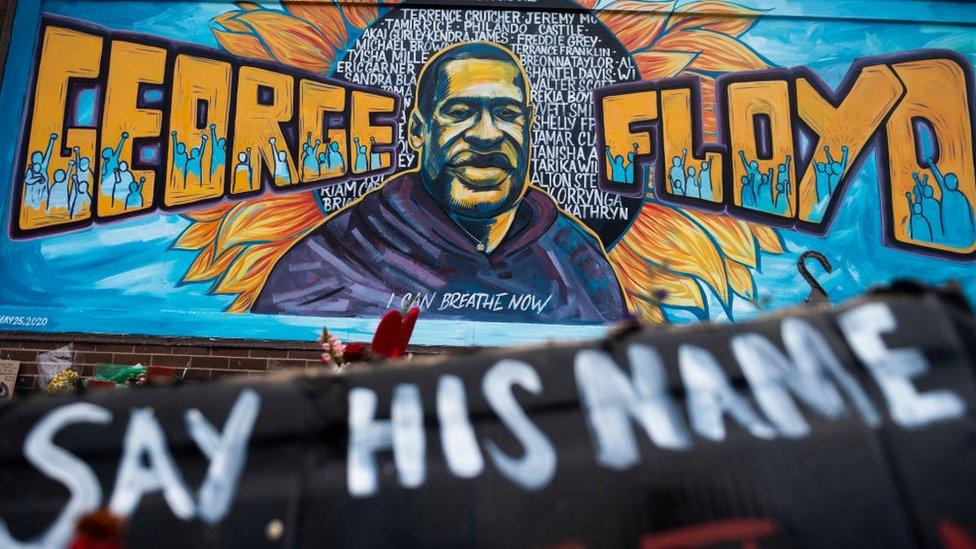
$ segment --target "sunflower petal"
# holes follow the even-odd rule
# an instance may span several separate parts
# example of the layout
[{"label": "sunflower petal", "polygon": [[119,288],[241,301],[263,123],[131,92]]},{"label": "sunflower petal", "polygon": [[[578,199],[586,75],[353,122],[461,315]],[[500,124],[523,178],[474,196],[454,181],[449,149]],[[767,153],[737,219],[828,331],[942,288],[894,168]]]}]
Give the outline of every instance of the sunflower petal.
[{"label": "sunflower petal", "polygon": [[577,0],[577,3],[581,6],[587,9],[593,9],[596,5],[598,2],[598,0]]},{"label": "sunflower petal", "polygon": [[226,216],[217,235],[216,242],[216,254],[222,254],[234,246],[250,243],[262,243],[292,238],[304,234],[325,219],[311,193],[304,192],[288,195],[265,196],[239,203]]},{"label": "sunflower petal", "polygon": [[190,220],[206,222],[222,219],[225,215],[235,204],[230,202],[226,202],[212,206],[199,208],[183,213],[183,216]]},{"label": "sunflower petal", "polygon": [[747,224],[726,215],[709,213],[687,209],[681,211],[686,215],[691,218],[703,228],[718,244],[724,255],[733,260],[753,268],[757,265],[756,245],[754,237]]},{"label": "sunflower petal", "polygon": [[688,29],[705,29],[737,37],[744,33],[754,26],[764,11],[751,9],[732,3],[715,0],[705,0],[686,5],[675,12],[668,23],[667,31],[674,31]]},{"label": "sunflower petal", "polygon": [[215,17],[211,20],[211,26],[214,24],[218,24],[228,31],[240,33],[249,33],[250,31],[248,27],[235,18],[242,12],[234,10],[236,11],[230,11]]},{"label": "sunflower petal", "polygon": [[286,10],[293,15],[308,22],[316,28],[326,41],[334,48],[342,48],[348,40],[348,33],[339,7],[333,2],[324,2],[320,0],[315,0],[310,2],[292,1],[283,3]]},{"label": "sunflower petal", "polygon": [[667,322],[660,307],[653,303],[640,299],[636,299],[634,305],[638,316],[642,322],[649,324],[663,324]]},{"label": "sunflower petal", "polygon": [[214,221],[193,223],[184,230],[172,246],[174,249],[189,250],[197,250],[205,247],[209,244],[213,242],[220,227],[220,221]]},{"label": "sunflower petal", "polygon": [[749,226],[759,245],[762,250],[774,254],[781,254],[785,252],[785,247],[778,232],[774,229],[767,226],[750,223]]},{"label": "sunflower petal", "polygon": [[701,311],[705,310],[706,305],[700,287],[689,277],[676,274],[661,268],[640,257],[627,245],[615,247],[609,254],[611,260],[619,269],[623,284],[635,298],[654,301],[664,305],[686,308],[691,308]]},{"label": "sunflower petal", "polygon": [[750,270],[745,266],[726,257],[724,261],[730,286],[734,293],[750,301],[755,299],[756,293],[755,281]]},{"label": "sunflower petal", "polygon": [[643,51],[632,55],[643,79],[650,80],[673,77],[685,70],[698,54],[686,52]]},{"label": "sunflower petal", "polygon": [[675,1],[656,1],[616,0],[597,13],[597,17],[613,32],[628,51],[636,51],[646,48],[654,42],[665,27],[669,15],[674,7]]},{"label": "sunflower petal", "polygon": [[664,34],[654,45],[653,50],[665,51],[701,52],[687,68],[694,70],[713,73],[720,73],[761,69],[769,64],[745,44],[727,35],[707,30],[686,30]]},{"label": "sunflower petal", "polygon": [[288,65],[318,73],[326,73],[335,57],[335,46],[329,43],[310,23],[282,12],[262,9],[243,13],[236,18],[251,28],[254,33],[261,37],[262,41],[277,60]]},{"label": "sunflower petal", "polygon": [[694,276],[701,280],[719,297],[723,304],[727,306],[730,298],[728,285],[720,251],[715,244],[698,225],[675,210],[653,202],[647,202],[628,232],[624,236],[621,242],[629,246],[641,257],[675,273]]},{"label": "sunflower petal", "polygon": [[375,21],[379,17],[377,2],[376,0],[355,0],[355,3],[343,3],[342,8],[346,18],[350,24],[359,29],[364,29]]},{"label": "sunflower petal", "polygon": [[272,57],[257,38],[250,34],[223,31],[212,27],[211,31],[220,46],[230,53],[243,57],[262,60],[273,60]]}]

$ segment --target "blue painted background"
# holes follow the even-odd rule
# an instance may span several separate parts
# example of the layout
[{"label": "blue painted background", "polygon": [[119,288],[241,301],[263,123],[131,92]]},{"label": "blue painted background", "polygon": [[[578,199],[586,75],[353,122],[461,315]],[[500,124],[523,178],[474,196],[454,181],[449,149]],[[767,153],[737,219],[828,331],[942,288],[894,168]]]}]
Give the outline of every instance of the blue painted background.
[{"label": "blue painted background", "polygon": [[[282,339],[313,339],[325,323],[343,339],[368,339],[376,320],[332,319],[221,313],[232,297],[206,295],[206,285],[175,285],[192,261],[195,253],[170,249],[171,244],[188,223],[180,216],[160,214],[41,239],[14,242],[0,236],[0,314],[48,318],[43,330],[164,335]],[[958,2],[762,0],[743,3],[769,11],[743,39],[777,66],[808,65],[830,84],[837,86],[854,58],[922,48],[951,48],[973,61],[976,54],[976,5]],[[971,300],[976,300],[976,266],[916,255],[882,246],[881,219],[875,160],[872,154],[850,188],[825,239],[788,231],[781,232],[789,252],[780,256],[765,256],[755,282],[767,310],[798,304],[809,291],[794,267],[798,254],[810,249],[824,253],[835,267],[831,275],[812,269],[834,302],[857,295],[870,286],[901,277],[912,277],[935,283],[958,278]],[[208,27],[211,18],[234,8],[229,2],[50,1],[20,0],[0,97],[0,127],[9,129],[0,135],[0,178],[10,181],[17,135],[12,129],[21,127],[25,89],[40,10],[80,18],[114,29],[135,31],[217,47]],[[601,336],[604,328],[421,321],[416,328],[414,344],[500,345],[542,340],[557,334],[560,339]],[[752,304],[736,299],[735,321],[758,314]],[[9,227],[9,192],[0,193],[0,226]],[[710,309],[718,320],[728,320],[716,302]],[[688,320],[680,311],[668,311],[673,321]],[[26,328],[0,325],[0,331]]]}]

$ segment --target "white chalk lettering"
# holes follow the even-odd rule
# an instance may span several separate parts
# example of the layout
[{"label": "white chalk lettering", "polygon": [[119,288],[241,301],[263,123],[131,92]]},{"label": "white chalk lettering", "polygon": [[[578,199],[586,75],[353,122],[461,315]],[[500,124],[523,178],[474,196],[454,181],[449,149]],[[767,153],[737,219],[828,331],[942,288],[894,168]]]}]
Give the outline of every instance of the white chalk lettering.
[{"label": "white chalk lettering", "polygon": [[187,411],[185,415],[188,431],[195,442],[210,462],[204,482],[198,492],[198,513],[205,522],[212,524],[219,522],[227,513],[236,488],[239,477],[246,459],[247,447],[260,406],[260,398],[254,389],[244,389],[238,397],[225,424],[224,430],[222,435],[209,423],[200,411],[194,408]]},{"label": "white chalk lettering", "polygon": [[[123,443],[123,454],[117,475],[115,488],[110,501],[109,507],[112,512],[121,516],[129,516],[139,504],[144,494],[162,490],[164,498],[174,515],[184,520],[192,518],[195,512],[195,505],[169,452],[163,432],[155,418],[151,408],[133,409]],[[143,464],[144,453],[148,466]]]},{"label": "white chalk lettering", "polygon": [[462,380],[458,376],[445,375],[440,377],[437,392],[437,410],[441,431],[441,441],[446,460],[451,473],[460,478],[472,478],[482,473],[484,462],[469,417],[466,403],[465,390]]},{"label": "white chalk lettering", "polygon": [[348,490],[353,497],[366,497],[376,493],[378,481],[374,453],[392,448],[400,485],[407,487],[418,487],[423,483],[425,476],[425,454],[426,446],[423,422],[423,411],[418,387],[412,384],[401,384],[394,389],[390,420],[380,421],[375,420],[377,397],[374,391],[364,388],[353,388],[349,395],[349,440],[347,466]]},{"label": "white chalk lettering", "polygon": [[701,436],[714,441],[724,441],[726,434],[723,416],[726,412],[752,435],[764,439],[773,439],[776,435],[775,429],[754,411],[748,400],[735,392],[721,367],[713,356],[705,349],[690,345],[681,345],[679,349],[679,368],[686,390],[688,411],[693,429]]},{"label": "white chalk lettering", "polygon": [[520,407],[511,390],[514,385],[518,385],[534,394],[539,394],[542,390],[541,381],[535,369],[525,362],[512,359],[505,359],[498,362],[487,371],[483,379],[482,389],[485,397],[492,408],[509,430],[519,439],[524,449],[524,455],[520,458],[513,458],[507,455],[492,441],[486,441],[487,450],[497,468],[512,481],[526,489],[535,490],[545,487],[551,480],[555,472],[556,464],[556,453],[551,443],[539,429],[533,424]]},{"label": "white chalk lettering", "polygon": [[864,363],[884,394],[893,420],[902,427],[917,428],[936,422],[961,417],[965,411],[965,405],[959,396],[950,390],[931,391],[924,394],[918,392],[911,380],[927,373],[930,367],[928,361],[918,348],[889,349],[882,338],[882,334],[892,331],[898,326],[889,307],[882,303],[869,303],[846,312],[839,316],[838,322],[847,341],[859,359]]},{"label": "white chalk lettering", "polygon": [[630,417],[638,421],[655,445],[670,449],[685,449],[691,446],[689,435],[677,407],[668,393],[666,375],[659,353],[649,346],[636,344],[627,348],[632,380],[628,379],[606,352],[584,349],[575,356],[575,373],[577,386],[586,410],[591,433],[595,439],[598,463],[615,470],[623,470],[639,462],[640,455],[630,423]]}]

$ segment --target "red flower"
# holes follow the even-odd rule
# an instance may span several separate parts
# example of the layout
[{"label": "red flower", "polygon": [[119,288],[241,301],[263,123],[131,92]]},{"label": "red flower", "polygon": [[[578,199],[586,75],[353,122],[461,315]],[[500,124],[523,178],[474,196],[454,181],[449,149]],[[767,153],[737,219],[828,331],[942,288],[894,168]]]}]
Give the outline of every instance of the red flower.
[{"label": "red flower", "polygon": [[359,342],[353,342],[345,345],[344,358],[346,362],[360,362],[367,361],[369,357],[366,344]]}]

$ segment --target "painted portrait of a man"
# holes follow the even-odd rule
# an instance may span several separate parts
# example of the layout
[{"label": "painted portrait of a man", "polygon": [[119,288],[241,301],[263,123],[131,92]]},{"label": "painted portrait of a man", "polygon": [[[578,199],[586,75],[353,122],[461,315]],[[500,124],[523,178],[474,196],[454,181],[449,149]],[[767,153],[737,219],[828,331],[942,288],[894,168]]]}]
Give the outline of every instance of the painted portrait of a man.
[{"label": "painted portrait of a man", "polygon": [[419,154],[418,167],[393,175],[382,186],[341,210],[291,248],[275,265],[251,311],[255,312],[321,316],[378,316],[390,308],[391,297],[407,294],[480,293],[509,296],[533,295],[543,306],[532,311],[510,306],[503,297],[488,310],[439,309],[439,299],[424,311],[425,318],[457,318],[525,322],[604,322],[622,318],[628,309],[618,279],[598,238],[578,220],[560,209],[548,194],[531,185],[533,106],[529,82],[520,60],[508,48],[485,41],[453,45],[434,54],[421,69],[407,130],[409,146]]}]

